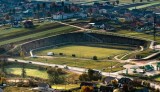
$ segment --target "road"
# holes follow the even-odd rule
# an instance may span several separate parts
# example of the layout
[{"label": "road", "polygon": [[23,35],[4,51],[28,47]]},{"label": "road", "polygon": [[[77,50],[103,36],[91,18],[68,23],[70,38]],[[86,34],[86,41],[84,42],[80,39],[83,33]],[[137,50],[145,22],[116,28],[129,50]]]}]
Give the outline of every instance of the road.
[{"label": "road", "polygon": [[[31,61],[22,60],[18,59],[8,58],[8,61],[16,62],[14,61],[17,60],[17,62],[25,63],[29,63],[37,65],[49,66],[53,67],[58,66],[60,68],[65,68],[66,66],[66,65],[64,65],[52,64],[39,62]],[[125,77],[119,74],[120,73],[124,72],[123,73],[127,70],[126,69],[124,70],[113,73],[106,72],[102,72],[102,75],[105,76],[110,76],[115,77],[119,79],[123,77]],[[81,74],[87,71],[87,69],[83,68],[73,67],[67,66],[68,68],[69,71],[76,73]],[[159,88],[160,90],[160,85],[153,83],[155,82],[150,82],[150,85],[156,87],[154,88]]]}]

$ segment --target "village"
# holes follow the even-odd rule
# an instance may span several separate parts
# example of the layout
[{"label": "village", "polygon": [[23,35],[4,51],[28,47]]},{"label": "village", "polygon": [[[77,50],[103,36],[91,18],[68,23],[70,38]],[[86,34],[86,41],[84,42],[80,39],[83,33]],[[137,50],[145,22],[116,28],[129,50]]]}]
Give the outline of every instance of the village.
[{"label": "village", "polygon": [[160,8],[160,0],[132,0],[128,1],[122,0],[93,0],[89,1],[85,0],[45,0],[0,0],[0,92],[160,92],[160,50]]}]

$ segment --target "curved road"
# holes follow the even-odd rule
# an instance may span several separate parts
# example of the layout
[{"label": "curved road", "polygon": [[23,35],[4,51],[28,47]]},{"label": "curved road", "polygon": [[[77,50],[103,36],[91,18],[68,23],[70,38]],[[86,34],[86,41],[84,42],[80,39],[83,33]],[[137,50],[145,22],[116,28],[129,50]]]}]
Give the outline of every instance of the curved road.
[{"label": "curved road", "polygon": [[[66,66],[67,65],[64,65],[52,64],[39,62],[31,61],[22,60],[18,59],[8,58],[8,61],[16,62],[14,61],[17,60],[17,62],[25,63],[29,63],[38,65],[49,66],[53,67],[58,66],[60,68],[65,68]],[[68,68],[68,70],[79,74],[83,74],[82,73],[87,71],[87,69],[83,68],[73,67],[67,66]],[[119,71],[114,73],[102,72],[102,75],[105,76],[112,76],[118,78],[118,79],[124,77],[124,76],[118,74],[127,70],[125,69],[126,70]],[[150,85],[155,87],[156,89],[160,89],[160,85],[153,83],[155,82],[150,82]]]}]

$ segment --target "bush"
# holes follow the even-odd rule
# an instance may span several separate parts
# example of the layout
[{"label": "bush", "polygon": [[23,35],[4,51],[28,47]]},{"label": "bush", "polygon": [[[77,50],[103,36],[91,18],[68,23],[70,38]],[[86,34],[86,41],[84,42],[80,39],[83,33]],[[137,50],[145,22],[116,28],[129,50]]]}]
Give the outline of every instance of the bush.
[{"label": "bush", "polygon": [[76,55],[74,54],[72,54],[72,57],[76,57]]},{"label": "bush", "polygon": [[38,66],[38,70],[44,70],[46,69],[42,66]]},{"label": "bush", "polygon": [[60,68],[58,68],[57,71],[59,74],[65,74],[67,73]]},{"label": "bush", "polygon": [[81,91],[82,92],[93,92],[94,88],[91,86],[82,86]]},{"label": "bush", "polygon": [[98,60],[97,56],[93,56],[93,60]]},{"label": "bush", "polygon": [[59,53],[60,56],[61,54],[61,56],[65,54],[61,53]]},{"label": "bush", "polygon": [[84,73],[80,75],[79,78],[80,81],[89,81],[90,79],[88,75],[89,74]]}]

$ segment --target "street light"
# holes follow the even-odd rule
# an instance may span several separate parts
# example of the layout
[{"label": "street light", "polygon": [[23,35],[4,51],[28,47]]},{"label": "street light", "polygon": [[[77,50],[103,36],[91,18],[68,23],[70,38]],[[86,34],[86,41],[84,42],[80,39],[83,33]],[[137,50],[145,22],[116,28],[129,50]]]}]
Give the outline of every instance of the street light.
[{"label": "street light", "polygon": [[[154,13],[153,18],[154,18],[153,22],[153,26],[154,36],[153,34],[154,38],[154,43],[156,40],[156,17],[157,19],[156,15],[160,15],[160,13]],[[154,51],[155,49],[155,42],[154,44]]]}]

